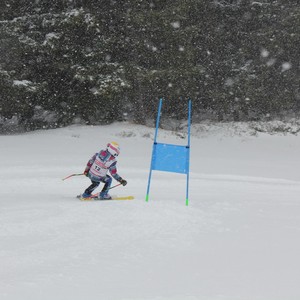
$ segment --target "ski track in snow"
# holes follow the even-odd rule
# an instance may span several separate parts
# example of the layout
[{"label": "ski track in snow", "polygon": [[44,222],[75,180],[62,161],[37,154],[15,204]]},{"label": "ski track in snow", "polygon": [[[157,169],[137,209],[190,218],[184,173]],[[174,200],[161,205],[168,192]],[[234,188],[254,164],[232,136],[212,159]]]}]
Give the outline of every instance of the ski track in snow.
[{"label": "ski track in snow", "polygon": [[[300,209],[299,136],[261,135],[257,137],[226,136],[219,134],[192,136],[189,206],[185,206],[185,175],[153,171],[149,202],[145,198],[152,147],[153,129],[135,125],[117,123],[108,126],[96,127],[73,126],[63,129],[42,131],[12,136],[0,136],[1,149],[0,196],[0,231],[1,237],[0,260],[0,299],[11,300],[64,299],[143,300],[253,300],[285,299],[295,300],[300,298],[300,266],[299,259]],[[60,180],[68,174],[82,172],[87,161],[91,155],[111,140],[117,140],[121,145],[122,152],[119,158],[118,171],[128,182],[128,186],[115,188],[110,194],[135,195],[134,201],[79,201],[74,197],[91,183],[83,176],[74,177],[65,181]],[[162,130],[158,140],[184,145],[184,140],[173,134]]]}]

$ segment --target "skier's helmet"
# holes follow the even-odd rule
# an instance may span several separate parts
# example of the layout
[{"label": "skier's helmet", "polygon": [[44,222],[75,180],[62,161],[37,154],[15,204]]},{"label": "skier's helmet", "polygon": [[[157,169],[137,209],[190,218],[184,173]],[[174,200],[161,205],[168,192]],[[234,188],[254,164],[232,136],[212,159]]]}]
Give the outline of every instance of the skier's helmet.
[{"label": "skier's helmet", "polygon": [[112,156],[117,157],[120,153],[120,148],[118,143],[116,142],[110,142],[112,143],[108,143],[107,146],[107,150]]}]

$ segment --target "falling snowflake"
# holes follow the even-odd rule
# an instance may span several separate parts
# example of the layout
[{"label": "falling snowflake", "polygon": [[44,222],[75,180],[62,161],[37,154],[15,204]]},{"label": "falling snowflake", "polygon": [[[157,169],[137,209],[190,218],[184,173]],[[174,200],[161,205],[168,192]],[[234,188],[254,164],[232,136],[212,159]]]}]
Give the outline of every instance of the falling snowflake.
[{"label": "falling snowflake", "polygon": [[265,49],[262,49],[261,52],[261,56],[265,58],[269,56],[269,51]]},{"label": "falling snowflake", "polygon": [[282,72],[284,72],[290,69],[291,69],[292,65],[290,64],[292,63],[286,62],[282,64]]},{"label": "falling snowflake", "polygon": [[174,21],[176,22],[172,22],[171,24],[174,29],[176,29],[180,28],[180,22],[178,21]]},{"label": "falling snowflake", "polygon": [[269,67],[275,64],[276,60],[277,59],[272,59],[268,60],[266,64],[268,65],[266,66],[270,66]]}]

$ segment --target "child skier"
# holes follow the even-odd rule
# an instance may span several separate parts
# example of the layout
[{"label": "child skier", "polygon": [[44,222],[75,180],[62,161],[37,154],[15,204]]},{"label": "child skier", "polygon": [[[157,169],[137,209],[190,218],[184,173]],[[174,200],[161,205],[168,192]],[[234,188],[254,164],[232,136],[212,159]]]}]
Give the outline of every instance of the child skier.
[{"label": "child skier", "polygon": [[[100,200],[107,200],[112,198],[108,193],[110,187],[112,182],[112,177],[119,182],[124,186],[128,183],[118,175],[116,166],[117,162],[116,157],[120,154],[120,150],[119,143],[113,142],[107,144],[106,150],[100,150],[99,153],[95,153],[91,159],[88,162],[84,171],[84,174],[91,179],[92,184],[88,187],[82,195],[82,198],[86,198],[90,197],[92,193],[100,184],[101,181],[105,184],[102,190],[99,195]],[[110,171],[111,176],[107,175],[108,171]]]}]

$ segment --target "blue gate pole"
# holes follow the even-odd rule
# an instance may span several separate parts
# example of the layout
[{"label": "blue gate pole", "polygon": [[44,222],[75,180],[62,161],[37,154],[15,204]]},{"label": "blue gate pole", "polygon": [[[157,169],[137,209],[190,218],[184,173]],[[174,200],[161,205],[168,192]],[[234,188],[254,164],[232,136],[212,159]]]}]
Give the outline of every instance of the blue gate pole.
[{"label": "blue gate pole", "polygon": [[155,137],[154,138],[154,143],[156,143],[158,133],[158,129],[160,121],[161,110],[162,106],[162,99],[160,99],[159,104],[157,116],[156,125]]},{"label": "blue gate pole", "polygon": [[150,181],[151,183],[152,170],[153,154],[155,153],[155,149],[157,142],[158,129],[160,121],[161,110],[162,104],[162,99],[160,99],[159,104],[157,116],[156,123],[156,128],[155,133],[153,146],[152,151],[151,162],[149,175],[148,179],[148,183],[146,197],[146,201],[147,203],[149,199]]},{"label": "blue gate pole", "polygon": [[189,100],[188,105],[188,142],[187,149],[188,147],[187,156],[187,177],[186,194],[186,206],[188,206],[189,202],[189,174],[190,156],[190,134],[191,120],[191,116],[192,104],[191,100]]}]

